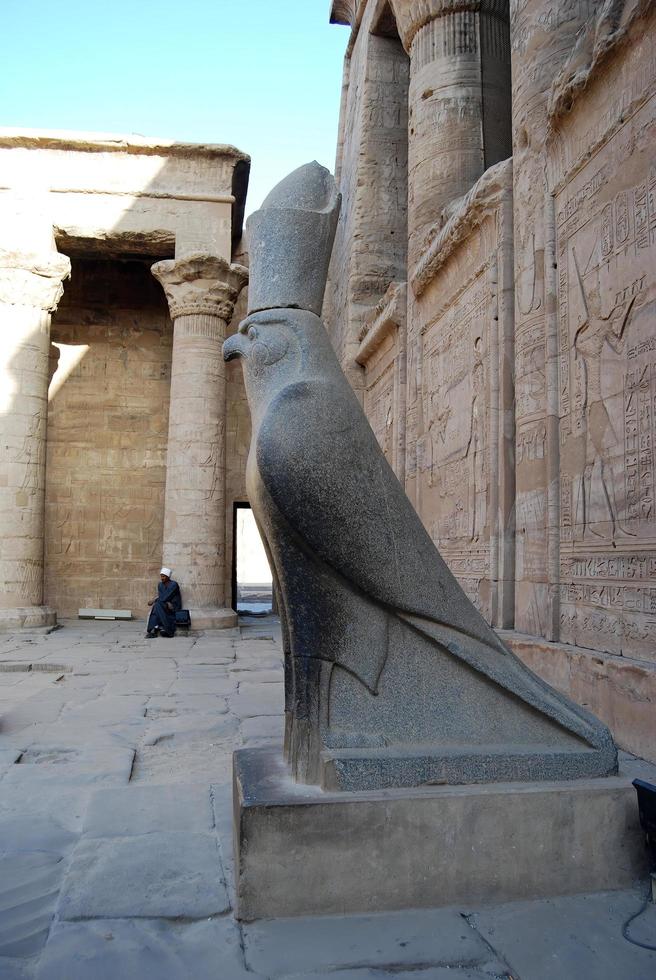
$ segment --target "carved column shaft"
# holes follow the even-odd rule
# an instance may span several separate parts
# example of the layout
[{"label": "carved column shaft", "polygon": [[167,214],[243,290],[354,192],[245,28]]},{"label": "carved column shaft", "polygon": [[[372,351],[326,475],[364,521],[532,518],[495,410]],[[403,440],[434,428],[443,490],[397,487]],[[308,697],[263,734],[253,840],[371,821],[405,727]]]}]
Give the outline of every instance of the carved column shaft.
[{"label": "carved column shaft", "polygon": [[494,0],[393,0],[398,25],[410,62],[408,159],[409,202],[408,207],[409,255],[411,264],[418,259],[427,230],[439,219],[444,207],[467,192],[487,167],[511,154],[509,69],[510,59],[507,28],[507,6]]},{"label": "carved column shaft", "polygon": [[153,273],[164,288],[174,323],[163,545],[163,562],[172,568],[176,580],[180,583],[184,604],[194,612],[195,625],[208,627],[233,624],[234,615],[224,610],[225,490],[225,375],[222,346],[235,301],[247,277],[246,270],[213,256],[196,255],[175,261],[159,262],[153,268]]},{"label": "carved column shaft", "polygon": [[37,253],[0,251],[0,325],[3,340],[0,362],[0,579],[4,585],[0,596],[0,628],[42,627],[56,623],[56,612],[44,606],[45,473],[51,315],[63,292],[62,281],[70,275],[70,260],[56,251]]}]

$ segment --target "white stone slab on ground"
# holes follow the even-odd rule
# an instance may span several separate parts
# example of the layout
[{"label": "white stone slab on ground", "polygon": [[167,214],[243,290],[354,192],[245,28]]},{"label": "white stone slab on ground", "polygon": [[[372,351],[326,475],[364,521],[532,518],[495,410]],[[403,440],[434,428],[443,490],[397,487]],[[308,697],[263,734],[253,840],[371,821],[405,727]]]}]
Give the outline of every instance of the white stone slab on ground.
[{"label": "white stone slab on ground", "polygon": [[272,977],[285,977],[295,974],[301,975],[339,969],[406,967],[418,971],[440,966],[455,967],[465,964],[491,976],[498,976],[504,973],[503,963],[491,954],[489,946],[458,912],[452,909],[442,909],[361,916],[328,916],[267,920],[245,925],[243,929],[246,964],[256,972],[265,972]]},{"label": "white stone slab on ground", "polygon": [[134,917],[204,918],[226,912],[229,906],[216,839],[211,834],[158,832],[136,837],[129,837],[82,840],[74,852],[69,873],[61,892],[58,915],[63,920]]},{"label": "white stone slab on ground", "polygon": [[211,832],[214,823],[209,788],[204,786],[178,784],[157,786],[141,785],[125,787],[122,791],[115,789],[95,791],[92,795],[85,819],[83,833],[88,838],[134,837],[155,832],[192,834]]},{"label": "white stone slab on ground", "polygon": [[230,918],[222,918],[186,924],[160,920],[146,921],[136,919],[102,920],[74,923],[59,923],[55,927],[36,975],[36,980],[122,980],[261,980],[257,975],[245,969],[241,952],[239,930]]},{"label": "white stone slab on ground", "polygon": [[[621,926],[630,916],[639,911],[646,894],[645,888],[601,893],[527,903],[515,903],[479,911],[472,918],[472,923],[483,937],[496,948],[502,948],[514,975],[526,980],[569,980],[575,978],[601,980],[653,980],[656,975],[656,954],[630,944],[622,937]],[[656,905],[647,911],[646,921],[632,924],[630,935],[656,946]]]}]

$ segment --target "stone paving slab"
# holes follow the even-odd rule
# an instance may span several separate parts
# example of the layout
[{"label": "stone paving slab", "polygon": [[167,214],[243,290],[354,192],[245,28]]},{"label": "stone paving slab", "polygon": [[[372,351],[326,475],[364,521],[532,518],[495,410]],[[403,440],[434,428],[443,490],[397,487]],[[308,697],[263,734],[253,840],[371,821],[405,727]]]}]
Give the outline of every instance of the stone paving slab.
[{"label": "stone paving slab", "polygon": [[21,754],[21,750],[14,748],[7,748],[3,749],[0,749],[0,775],[5,771],[19,759]]},{"label": "stone paving slab", "polygon": [[278,717],[284,712],[284,695],[282,685],[274,685],[270,684],[249,686],[264,689],[251,692],[241,693],[241,683],[239,693],[230,700],[230,709],[233,713],[242,718],[271,715]]},{"label": "stone paving slab", "polygon": [[[227,712],[227,706],[225,698],[206,692],[202,694],[169,695],[163,696],[155,695],[149,699],[146,715],[151,716],[158,711],[180,714],[190,712],[203,713],[209,710],[221,713]],[[209,683],[207,687],[213,687]]]},{"label": "stone paving slab", "polygon": [[0,810],[0,849],[9,854],[42,851],[60,854],[65,854],[73,848],[78,838],[77,832],[64,825],[59,818],[59,814],[40,815],[30,814],[29,819]]},{"label": "stone paving slab", "polygon": [[77,846],[61,894],[58,913],[60,919],[69,920],[93,918],[162,917],[195,919],[225,913],[229,907],[220,859],[215,836],[208,834],[186,834],[157,832],[138,837],[82,840]]},{"label": "stone paving slab", "polygon": [[65,865],[61,854],[40,850],[36,851],[0,852],[0,957],[29,957],[39,952],[45,943],[54,913],[57,896],[62,879]]},{"label": "stone paving slab", "polygon": [[91,791],[90,784],[73,785],[63,784],[56,781],[47,784],[31,781],[21,785],[7,785],[0,780],[0,818],[17,817],[29,825],[31,821],[42,818],[46,820],[54,819],[65,829],[77,834],[81,829]]},{"label": "stone paving slab", "polygon": [[131,720],[144,717],[147,700],[147,696],[140,694],[132,694],[121,696],[103,696],[88,702],[80,704],[77,700],[64,710],[61,719],[83,721],[92,727],[96,727],[104,724],[114,724],[120,721]]},{"label": "stone paving slab", "polygon": [[214,823],[209,786],[177,784],[158,786],[133,786],[122,789],[98,790],[92,794],[86,815],[83,831],[86,838],[106,838],[136,836],[158,832],[191,834],[196,833],[206,833],[212,830]]},{"label": "stone paving slab", "polygon": [[[611,892],[560,898],[535,902],[515,903],[480,911],[471,917],[472,923],[481,935],[495,948],[501,948],[514,976],[526,980],[644,980],[653,980],[656,976],[656,954],[629,944],[621,935],[622,923],[640,909],[646,890],[635,889],[631,891]],[[656,916],[653,917],[651,939],[640,933],[636,921],[635,936],[656,945]]]},{"label": "stone paving slab", "polygon": [[33,960],[29,960],[14,958],[8,958],[0,956],[0,976],[1,980],[32,980],[33,976],[34,964]]},{"label": "stone paving slab", "polygon": [[154,920],[100,920],[76,923],[60,923],[55,926],[36,974],[36,980],[259,980],[258,975],[246,970],[241,949],[239,931],[230,918],[204,920],[186,925]]},{"label": "stone paving slab", "polygon": [[475,967],[488,976],[505,975],[505,965],[491,955],[489,946],[458,912],[446,909],[358,916],[335,916],[266,920],[244,925],[242,929],[246,962],[251,969],[277,978],[295,974],[304,975],[342,968],[351,970],[362,968],[425,970],[431,967]]},{"label": "stone paving slab", "polygon": [[167,693],[174,682],[174,676],[158,676],[154,670],[152,676],[144,675],[134,676],[129,672],[111,680],[105,685],[105,692],[107,696],[140,694]]},{"label": "stone paving slab", "polygon": [[235,693],[237,686],[235,682],[224,678],[208,680],[207,676],[202,675],[194,679],[186,678],[175,681],[171,685],[169,693],[174,696],[185,695],[205,695],[210,684],[213,694],[223,696]]},{"label": "stone paving slab", "polygon": [[263,716],[247,717],[242,720],[241,727],[242,734],[245,739],[269,737],[282,741],[284,734],[284,721],[283,717],[274,715],[267,715]]},{"label": "stone paving slab", "polygon": [[279,684],[284,682],[282,663],[280,666],[274,669],[267,669],[251,668],[246,675],[243,666],[241,669],[238,676],[244,680],[240,680],[240,687],[250,683],[263,684]]},{"label": "stone paving slab", "polygon": [[61,713],[63,704],[63,700],[49,701],[35,697],[33,704],[30,696],[17,704],[13,704],[0,715],[0,732],[3,734],[23,731],[37,723],[51,724],[57,721]]},{"label": "stone paving slab", "polygon": [[58,785],[96,784],[100,783],[125,784],[129,781],[134,758],[134,750],[118,747],[92,748],[78,753],[72,749],[61,750],[55,747],[38,746],[23,753],[19,764],[15,764],[4,774],[2,786],[9,792],[11,787],[47,783]]},{"label": "stone paving slab", "polygon": [[[51,634],[0,641],[0,676],[20,675],[21,681],[0,688],[0,845],[12,856],[38,851],[63,855],[64,880],[59,907],[71,896],[89,920],[54,919],[45,947],[30,957],[0,957],[0,980],[36,980],[64,980],[260,980],[264,978],[354,980],[508,980],[642,980],[645,962],[656,979],[651,956],[619,939],[623,920],[639,906],[640,894],[634,891],[482,909],[445,910],[401,913],[405,922],[365,927],[361,917],[298,919],[244,926],[251,968],[263,966],[262,974],[247,969],[240,931],[228,907],[233,892],[231,755],[234,748],[258,739],[282,741],[281,683],[282,661],[279,642],[256,638],[250,629],[181,636],[169,641],[144,641],[144,623],[73,623]],[[111,770],[118,750],[137,753],[131,771],[117,785],[61,778],[67,768]],[[180,842],[190,836],[212,842],[191,856],[180,854]],[[130,896],[130,917],[106,918]],[[1,715],[16,711],[12,732],[3,729]],[[180,688],[176,695],[157,692],[165,682]],[[180,923],[185,908],[204,918]],[[645,923],[640,919],[631,929],[644,939]],[[15,764],[23,751],[31,753],[32,762]],[[38,678],[33,664],[55,671]],[[208,908],[221,908],[221,916],[205,915]],[[590,932],[596,918],[602,937]],[[80,752],[94,762],[82,767]],[[27,937],[39,935],[38,920]]]},{"label": "stone paving slab", "polygon": [[227,707],[219,702],[215,712],[199,713],[186,713],[178,717],[161,718],[151,723],[143,740],[143,746],[155,745],[165,740],[191,735],[205,734],[208,739],[230,736],[234,734],[236,727],[234,720],[227,716]]}]

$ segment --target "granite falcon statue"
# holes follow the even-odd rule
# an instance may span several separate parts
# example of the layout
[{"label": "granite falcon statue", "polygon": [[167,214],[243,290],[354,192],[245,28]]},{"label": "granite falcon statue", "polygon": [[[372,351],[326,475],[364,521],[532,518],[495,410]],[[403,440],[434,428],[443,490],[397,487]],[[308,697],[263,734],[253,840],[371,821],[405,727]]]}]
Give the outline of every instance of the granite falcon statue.
[{"label": "granite falcon statue", "polygon": [[315,163],[299,168],[276,187],[248,224],[251,267],[248,316],[224,346],[224,358],[241,357],[252,420],[252,439],[247,468],[247,490],[269,557],[279,595],[285,647],[286,753],[296,780],[338,789],[367,789],[436,783],[555,779],[603,775],[616,770],[616,751],[609,731],[598,720],[538,679],[505,647],[467,598],[440,556],[381,451],[364,414],[339,365],[319,315],[340,202],[330,173]]}]

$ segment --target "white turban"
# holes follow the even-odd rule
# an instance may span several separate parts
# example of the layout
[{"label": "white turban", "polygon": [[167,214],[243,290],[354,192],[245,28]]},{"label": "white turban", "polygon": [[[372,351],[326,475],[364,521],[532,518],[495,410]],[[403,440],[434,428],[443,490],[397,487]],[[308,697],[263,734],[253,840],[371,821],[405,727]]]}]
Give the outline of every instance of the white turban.
[{"label": "white turban", "polygon": [[160,571],[160,575],[164,575],[168,577],[170,577],[172,573],[171,569],[167,567],[162,567]]}]

